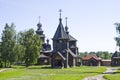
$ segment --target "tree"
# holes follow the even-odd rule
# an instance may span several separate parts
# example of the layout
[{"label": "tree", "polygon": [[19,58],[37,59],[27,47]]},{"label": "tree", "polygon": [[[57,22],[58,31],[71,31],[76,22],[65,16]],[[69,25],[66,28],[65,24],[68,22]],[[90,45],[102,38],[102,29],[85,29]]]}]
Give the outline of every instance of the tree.
[{"label": "tree", "polygon": [[16,54],[16,62],[15,60],[16,64],[22,64],[24,61],[25,49],[26,48],[22,45],[18,44],[16,44],[14,48],[14,54]]},{"label": "tree", "polygon": [[0,43],[0,67],[2,67],[2,62],[1,51],[1,41]]},{"label": "tree", "polygon": [[104,56],[104,59],[110,59],[111,58],[110,53],[109,53],[106,51],[107,52],[103,52]]},{"label": "tree", "polygon": [[40,54],[40,53],[42,42],[39,38],[39,35],[34,33],[34,30],[32,29],[27,30],[29,31],[24,32],[23,41],[21,41],[21,44],[23,44],[25,48],[25,56],[24,57],[26,66],[27,68],[30,64],[34,64],[37,63],[37,60]]},{"label": "tree", "polygon": [[16,55],[16,64],[20,64],[24,63],[25,49],[26,49],[24,45],[23,46],[24,33],[25,32],[19,32],[16,36],[16,44],[14,48],[14,52]]},{"label": "tree", "polygon": [[15,35],[16,37],[16,32],[14,28],[15,28],[14,24],[13,22],[10,26],[6,23],[5,27],[3,31],[2,36],[1,49],[2,49],[1,52],[2,61],[4,62],[6,68],[7,67],[11,67],[11,65],[15,62],[16,56],[15,58],[16,55],[14,53],[14,47],[16,42],[16,38]]},{"label": "tree", "polygon": [[120,23],[115,23],[116,27],[116,32],[118,33],[118,37],[115,37],[116,42],[117,44],[115,45],[119,46],[120,49]]}]

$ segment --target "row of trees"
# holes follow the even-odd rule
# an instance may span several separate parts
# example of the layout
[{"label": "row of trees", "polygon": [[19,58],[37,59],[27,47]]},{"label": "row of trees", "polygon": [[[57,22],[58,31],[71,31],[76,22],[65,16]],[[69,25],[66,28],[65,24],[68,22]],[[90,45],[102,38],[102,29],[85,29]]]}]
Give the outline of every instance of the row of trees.
[{"label": "row of trees", "polygon": [[30,29],[27,31],[20,32],[16,33],[15,26],[13,23],[10,25],[6,24],[2,33],[1,41],[0,46],[0,66],[3,67],[12,67],[10,66],[17,63],[18,64],[25,63],[26,67],[30,66],[29,65],[37,63],[37,60],[40,54],[40,53],[42,42],[39,38],[40,38],[40,36],[36,34],[35,33],[34,29]]}]

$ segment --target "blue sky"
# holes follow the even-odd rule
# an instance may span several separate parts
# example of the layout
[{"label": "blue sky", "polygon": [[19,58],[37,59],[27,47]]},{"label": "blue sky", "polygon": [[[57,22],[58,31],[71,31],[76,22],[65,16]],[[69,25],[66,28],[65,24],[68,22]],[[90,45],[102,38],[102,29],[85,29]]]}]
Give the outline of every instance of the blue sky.
[{"label": "blue sky", "polygon": [[52,38],[55,32],[59,22],[59,9],[62,9],[62,22],[65,27],[65,17],[68,17],[68,25],[70,34],[75,37],[78,41],[77,43],[80,52],[89,51],[107,51],[114,52],[116,49],[116,43],[114,39],[114,38],[116,35],[117,37],[114,23],[119,22],[120,22],[120,0],[0,0],[0,33],[2,33],[3,28],[4,30],[5,23],[11,24],[13,22],[15,23],[17,32],[30,29],[31,28],[37,29],[37,26],[36,26],[39,20],[38,17],[41,16],[42,29],[43,29],[46,36],[47,39],[48,37],[51,41],[50,42],[52,43],[51,37]]}]

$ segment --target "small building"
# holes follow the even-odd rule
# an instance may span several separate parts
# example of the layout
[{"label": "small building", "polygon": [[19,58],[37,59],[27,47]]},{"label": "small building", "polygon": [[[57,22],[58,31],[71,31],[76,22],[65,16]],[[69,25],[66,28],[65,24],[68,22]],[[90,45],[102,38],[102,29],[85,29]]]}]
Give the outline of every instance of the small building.
[{"label": "small building", "polygon": [[111,66],[120,66],[120,59],[119,52],[115,51],[116,52],[112,55],[111,60]]},{"label": "small building", "polygon": [[43,54],[41,54],[38,60],[37,64],[41,65],[45,65],[49,64],[49,57]]},{"label": "small building", "polygon": [[95,55],[89,55],[85,56],[81,58],[82,64],[82,65],[89,66],[100,66],[101,64],[101,60],[103,60],[99,57]]},{"label": "small building", "polygon": [[38,59],[37,64],[42,65],[49,64],[50,66],[51,62],[51,54],[52,50],[51,49],[51,45],[49,44],[49,40],[47,38],[46,42],[48,43],[45,43],[45,34],[43,34],[44,31],[42,29],[42,24],[39,22],[37,25],[38,29],[36,30],[36,34],[39,34],[40,35],[40,39],[41,39],[43,43],[42,46],[42,50],[40,51],[40,55]]},{"label": "small building", "polygon": [[58,28],[57,29],[52,40],[53,40],[53,49],[51,59],[51,67],[54,68],[64,68],[73,67],[77,65],[77,61],[78,49],[76,45],[76,42],[77,40],[69,34],[68,30],[67,21],[67,17],[66,20],[66,24],[65,28],[63,27],[61,15],[61,9],[60,11],[60,15]]},{"label": "small building", "polygon": [[103,59],[102,60],[101,66],[111,66],[111,60],[107,60]]}]

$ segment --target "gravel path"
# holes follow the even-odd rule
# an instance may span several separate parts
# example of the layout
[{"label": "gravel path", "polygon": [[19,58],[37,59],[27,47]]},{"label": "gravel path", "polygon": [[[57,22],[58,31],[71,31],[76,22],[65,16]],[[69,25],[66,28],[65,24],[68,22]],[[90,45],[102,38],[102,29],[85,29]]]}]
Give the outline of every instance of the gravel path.
[{"label": "gravel path", "polygon": [[102,77],[107,74],[111,74],[115,73],[118,69],[120,69],[120,68],[111,68],[107,68],[106,72],[103,73],[103,74],[95,76],[85,78],[82,80],[107,80]]},{"label": "gravel path", "polygon": [[106,72],[102,73],[105,74],[111,74],[115,73],[118,69],[120,69],[120,68],[111,68],[107,68]]},{"label": "gravel path", "polygon": [[82,80],[107,80],[103,78],[104,74],[100,74],[102,75],[92,76],[94,77],[88,77]]},{"label": "gravel path", "polygon": [[7,69],[1,69],[0,72],[2,72],[6,70]]}]

